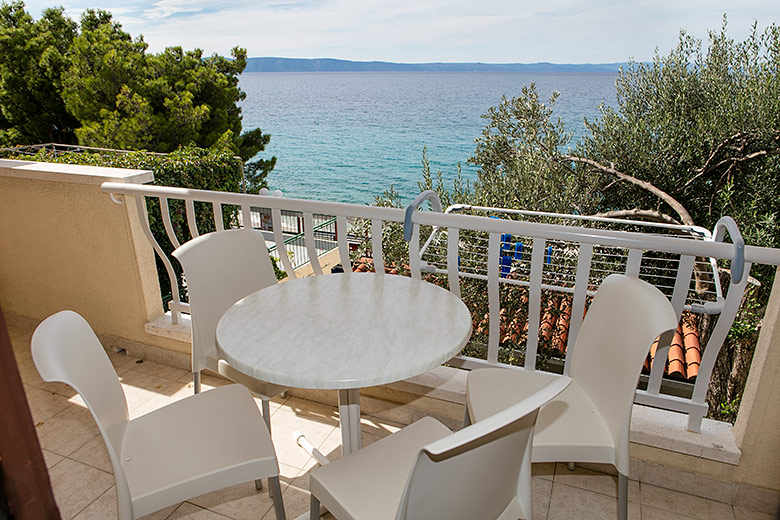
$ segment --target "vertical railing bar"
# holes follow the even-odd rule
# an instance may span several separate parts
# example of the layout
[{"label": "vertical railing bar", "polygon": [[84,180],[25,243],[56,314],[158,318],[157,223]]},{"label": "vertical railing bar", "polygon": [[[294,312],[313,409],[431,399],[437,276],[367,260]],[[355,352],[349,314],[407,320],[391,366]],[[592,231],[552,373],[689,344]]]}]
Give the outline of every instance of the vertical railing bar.
[{"label": "vertical railing bar", "polygon": [[[730,330],[740,306],[748,279],[751,266],[751,262],[744,262],[744,275],[738,284],[730,283],[728,292],[722,310],[715,327],[704,349],[692,397],[694,403],[704,403],[711,375],[720,350]],[[693,417],[689,416],[689,429],[691,429],[691,421]],[[701,418],[698,418],[699,427],[693,431],[699,431]],[[711,344],[718,348],[708,348]]]},{"label": "vertical railing bar", "polygon": [[460,298],[461,295],[460,287],[458,246],[459,242],[459,228],[449,228],[447,232],[447,266],[449,286],[451,292]]},{"label": "vertical railing bar", "polygon": [[[144,234],[163,263],[168,274],[171,285],[172,300],[178,304],[182,303],[180,297],[177,276],[169,259],[153,235],[150,226],[148,218],[148,213],[145,196],[135,197],[136,207]],[[179,324],[179,312],[174,305],[169,305],[171,313],[171,319],[173,324]],[[161,210],[163,205],[161,204]]]},{"label": "vertical railing bar", "polygon": [[[679,322],[689,289],[695,261],[695,256],[681,256],[678,265],[677,274],[671,302]],[[675,333],[670,333],[661,337],[656,348],[647,387],[647,393],[653,395],[658,395],[659,393],[671,343]]]},{"label": "vertical railing bar", "polygon": [[158,199],[160,203],[161,215],[163,220],[163,224],[169,239],[174,248],[175,249],[181,246],[177,238],[173,228],[170,216],[170,210],[167,197],[159,197]]},{"label": "vertical railing bar", "polygon": [[533,239],[533,244],[531,265],[528,310],[528,328],[526,350],[525,367],[529,369],[535,369],[536,358],[538,347],[539,330],[541,318],[541,289],[543,270],[543,266],[545,247],[545,239],[537,237]]},{"label": "vertical railing bar", "polygon": [[187,219],[188,226],[192,238],[195,238],[199,236],[199,233],[197,227],[197,223],[194,204],[194,199],[186,199],[185,204]]},{"label": "vertical railing bar", "polygon": [[376,273],[384,275],[385,271],[383,257],[382,233],[383,225],[382,220],[372,220],[371,224],[372,244],[372,251],[374,267]]},{"label": "vertical railing bar", "polygon": [[419,248],[420,250],[420,227],[418,224],[412,223],[413,230],[411,239],[409,243],[409,258],[411,277],[415,279],[421,279],[421,266]]},{"label": "vertical railing bar", "polygon": [[296,277],[295,272],[288,255],[282,232],[281,213],[281,209],[272,209],[272,222],[274,238],[277,247],[277,251],[281,262],[284,269],[290,279],[295,279]]},{"label": "vertical railing bar", "polygon": [[313,269],[315,275],[321,275],[322,271],[317,254],[314,236],[313,214],[308,212],[303,214],[304,226],[304,233],[305,247],[308,254],[309,261]]},{"label": "vertical railing bar", "polygon": [[349,276],[352,272],[348,241],[348,226],[346,216],[339,216],[337,219],[337,229],[339,253],[342,266],[344,273]]},{"label": "vertical railing bar", "polygon": [[212,204],[214,217],[215,227],[216,231],[224,231],[224,224],[222,208],[222,204],[218,202],[213,202]]},{"label": "vertical railing bar", "polygon": [[588,288],[590,271],[593,255],[593,244],[580,244],[578,255],[578,260],[577,271],[575,277],[575,288],[570,316],[567,346],[564,368],[564,376],[569,374],[571,360],[575,342],[583,321]]},{"label": "vertical railing bar", "polygon": [[245,230],[249,230],[253,229],[251,219],[251,206],[245,204],[241,206],[243,227]]},{"label": "vertical railing bar", "polygon": [[628,276],[634,277],[638,277],[640,270],[642,258],[643,251],[638,249],[630,249],[628,255],[625,273]]},{"label": "vertical railing bar", "polygon": [[489,235],[488,250],[488,269],[487,282],[489,313],[489,329],[487,361],[492,364],[498,364],[498,356],[500,337],[500,312],[499,275],[500,233],[492,233]]}]

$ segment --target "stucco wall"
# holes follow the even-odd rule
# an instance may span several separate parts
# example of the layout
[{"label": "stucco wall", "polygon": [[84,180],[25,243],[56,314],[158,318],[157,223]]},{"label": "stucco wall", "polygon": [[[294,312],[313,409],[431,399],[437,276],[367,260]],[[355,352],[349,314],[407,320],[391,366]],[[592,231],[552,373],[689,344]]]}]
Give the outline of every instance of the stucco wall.
[{"label": "stucco wall", "polygon": [[145,333],[143,325],[163,313],[152,248],[143,234],[133,199],[117,206],[99,187],[104,181],[145,183],[153,179],[151,172],[146,171],[41,163],[25,163],[0,160],[0,303],[5,313],[38,320],[63,309],[71,309],[83,315],[97,332],[137,342],[151,343],[178,351],[189,350],[189,346],[161,338],[154,338]]},{"label": "stucco wall", "polygon": [[775,275],[774,284],[758,341],[734,430],[736,441],[743,453],[737,472],[737,479],[755,485],[780,491],[780,267]]}]

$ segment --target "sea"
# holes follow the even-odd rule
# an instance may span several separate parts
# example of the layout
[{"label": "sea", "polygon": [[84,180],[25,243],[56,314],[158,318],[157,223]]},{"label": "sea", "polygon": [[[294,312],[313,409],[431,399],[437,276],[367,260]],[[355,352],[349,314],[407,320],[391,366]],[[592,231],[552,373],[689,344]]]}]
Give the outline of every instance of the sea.
[{"label": "sea", "polygon": [[422,179],[422,154],[425,147],[433,172],[440,171],[449,186],[461,167],[462,177],[476,179],[476,167],[467,163],[475,148],[475,142],[488,123],[482,116],[504,96],[515,97],[520,95],[522,87],[535,83],[541,99],[547,101],[554,90],[560,93],[552,114],[562,120],[575,141],[586,134],[584,119],[592,120],[599,117],[599,104],[616,105],[615,72],[277,72],[245,73],[240,76],[240,86],[247,94],[241,105],[244,131],[259,128],[272,136],[261,158],[277,157],[277,164],[268,177],[269,188],[281,191],[287,197],[365,204],[373,203],[376,196],[392,186],[406,204],[419,194],[418,182]]}]

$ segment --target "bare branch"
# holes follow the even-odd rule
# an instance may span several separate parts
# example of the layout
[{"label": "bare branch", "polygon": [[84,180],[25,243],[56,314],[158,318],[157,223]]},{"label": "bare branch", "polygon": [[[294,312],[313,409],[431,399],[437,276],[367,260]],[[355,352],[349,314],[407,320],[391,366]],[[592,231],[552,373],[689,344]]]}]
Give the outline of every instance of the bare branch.
[{"label": "bare branch", "polygon": [[780,150],[762,150],[749,154],[743,157],[732,157],[722,160],[712,167],[711,166],[710,170],[715,170],[727,164],[734,165],[740,163],[748,162],[762,157],[774,155],[780,155]]},{"label": "bare branch", "polygon": [[656,187],[652,184],[621,172],[611,167],[605,166],[593,160],[581,157],[573,156],[562,156],[566,160],[586,164],[603,172],[613,175],[622,181],[628,182],[649,192],[656,196],[669,205],[678,215],[684,224],[693,226],[695,224],[691,216],[682,204],[673,197],[664,191]]},{"label": "bare branch", "polygon": [[[711,164],[725,147],[738,141],[742,141],[738,148],[738,152],[744,152],[746,146],[748,145],[750,134],[746,132],[740,132],[731,136],[722,142],[712,151],[702,167],[695,170],[696,174],[684,184],[680,191],[685,189],[696,180],[703,175],[728,164],[733,165],[739,163],[748,162],[766,156],[780,154],[780,149],[763,149],[743,157],[731,157],[724,159],[713,165]],[[775,134],[775,139],[780,138],[780,134]]]},{"label": "bare branch", "polygon": [[666,224],[680,225],[680,222],[670,216],[655,210],[649,210],[636,208],[634,209],[616,210],[590,215],[594,217],[613,218],[638,218]]},{"label": "bare branch", "polygon": [[711,168],[710,164],[724,147],[745,135],[743,132],[739,132],[722,141],[711,153],[702,167],[696,170],[697,174],[686,183],[680,191],[684,190],[689,185],[702,175],[716,167]]}]

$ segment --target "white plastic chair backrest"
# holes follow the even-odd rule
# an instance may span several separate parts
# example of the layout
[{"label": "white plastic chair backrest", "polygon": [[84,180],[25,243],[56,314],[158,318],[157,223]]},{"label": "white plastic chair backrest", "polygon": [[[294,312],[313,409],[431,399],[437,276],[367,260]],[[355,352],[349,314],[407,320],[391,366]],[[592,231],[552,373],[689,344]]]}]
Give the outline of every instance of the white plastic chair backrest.
[{"label": "white plastic chair backrest", "polygon": [[406,484],[396,519],[443,518],[450,520],[482,518],[501,518],[504,512],[514,520],[519,512],[518,505],[531,518],[531,495],[530,471],[533,428],[536,422],[539,408],[563,391],[572,382],[569,377],[561,376],[513,406],[424,447],[419,453]]},{"label": "white plastic chair backrest", "polygon": [[256,291],[277,283],[264,237],[260,231],[240,229],[208,233],[191,240],[179,247],[172,253],[180,262],[184,270],[188,291],[192,323],[192,372],[198,372],[207,368],[207,357],[218,358],[215,340],[217,323],[221,317],[235,302]]},{"label": "white plastic chair backrest", "polygon": [[570,375],[588,394],[599,410],[616,443],[622,443],[627,437],[634,395],[643,363],[654,340],[660,335],[677,327],[677,319],[673,308],[666,296],[653,286],[636,278],[614,273],[605,279],[598,290],[588,310],[573,348]]},{"label": "white plastic chair backrest", "polygon": [[129,489],[119,458],[125,430],[129,420],[126,398],[116,373],[98,338],[84,318],[73,311],[65,310],[48,317],[36,328],[31,341],[31,351],[36,368],[44,380],[66,383],[76,390],[87,405],[95,420],[108,450],[115,477],[120,510],[131,508]]}]

